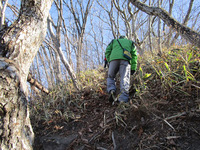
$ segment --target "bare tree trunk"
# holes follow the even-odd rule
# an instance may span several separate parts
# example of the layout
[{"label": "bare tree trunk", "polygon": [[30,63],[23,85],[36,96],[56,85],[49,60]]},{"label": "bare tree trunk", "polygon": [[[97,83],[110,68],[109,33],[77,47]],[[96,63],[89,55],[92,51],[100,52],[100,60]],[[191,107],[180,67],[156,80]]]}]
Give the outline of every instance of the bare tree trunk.
[{"label": "bare tree trunk", "polygon": [[[0,144],[1,149],[5,150],[20,149],[18,150],[25,149],[27,150],[32,149],[32,145],[34,140],[34,135],[30,121],[29,115],[29,111],[27,105],[27,98],[24,91],[21,91],[19,76],[20,72],[19,71],[15,65],[13,61],[11,65],[10,59],[2,58],[0,60],[0,85],[1,85],[0,89],[0,93],[1,97],[0,98],[1,102],[0,103],[0,112],[1,110],[0,117],[0,135],[1,139]],[[8,68],[12,68],[13,69],[8,69]]]},{"label": "bare tree trunk", "polygon": [[[151,54],[153,54],[152,43],[151,31],[152,29],[151,22],[152,24],[152,16],[149,15],[149,20],[148,24],[149,28],[148,26],[149,30],[148,28],[149,32],[148,30],[149,38],[149,48],[151,52]],[[149,6],[151,6],[151,0],[149,0]]]},{"label": "bare tree trunk", "polygon": [[[56,49],[51,46],[51,42],[50,44],[48,41],[48,46],[50,46],[49,48],[50,58],[51,59],[50,64],[52,64],[52,71],[53,75],[52,79],[54,80],[54,85],[58,84],[62,81],[61,76],[59,72],[60,72],[60,58],[58,53]],[[45,42],[47,43],[46,40]]]},{"label": "bare tree trunk", "polygon": [[161,8],[155,7],[150,7],[143,3],[142,3],[138,0],[129,0],[133,5],[137,7],[141,10],[145,12],[150,15],[154,15],[157,16],[163,20],[167,25],[171,27],[178,32],[185,38],[190,42],[193,44],[198,46],[199,48],[200,46],[200,34],[195,31],[194,31],[188,27],[185,26],[181,24],[169,15],[166,11]]},{"label": "bare tree trunk", "polygon": [[[189,17],[191,12],[194,0],[190,0],[190,3],[187,13],[183,22],[183,25],[187,25],[188,21],[189,21]],[[172,41],[171,40],[171,45],[173,45],[176,41],[178,38],[180,34],[178,32],[174,37]]]},{"label": "bare tree trunk", "polygon": [[[162,19],[158,18],[158,55],[161,56],[162,55],[162,51],[161,40],[161,20]],[[160,0],[158,0],[158,8],[160,8],[161,4],[160,5]]]},{"label": "bare tree trunk", "polygon": [[[59,14],[60,14],[58,18],[58,24],[55,29],[56,31],[55,35],[52,28],[52,23],[54,22],[50,19],[48,19],[48,29],[50,33],[52,40],[54,44],[55,48],[54,49],[51,45],[51,47],[57,54],[58,52],[59,57],[67,70],[70,76],[71,77],[74,84],[74,87],[78,90],[80,90],[76,76],[73,71],[71,67],[65,57],[61,47],[61,28],[62,18],[60,16],[62,13],[62,7],[60,2],[60,6],[58,3],[57,6],[59,10]],[[51,44],[47,43],[45,44],[49,44],[49,45]]]},{"label": "bare tree trunk", "polygon": [[82,37],[79,37],[78,39],[77,52],[76,58],[77,60],[77,67],[76,65],[77,69],[77,73],[80,73],[81,69],[82,64],[81,66],[82,62],[83,64],[82,59],[82,46],[83,42],[82,41]]},{"label": "bare tree trunk", "polygon": [[35,57],[36,59],[36,69],[35,67],[36,71],[36,77],[39,82],[41,82],[40,69],[39,70],[40,67],[38,58],[39,56],[39,51]]},{"label": "bare tree trunk", "polygon": [[55,86],[54,73],[52,63],[54,63],[52,56],[52,52],[50,46],[48,46],[50,58],[49,57],[45,49],[43,49],[43,51],[45,55],[46,59],[47,57],[48,66],[50,71],[50,75],[52,87]]},{"label": "bare tree trunk", "polygon": [[65,45],[67,52],[67,59],[69,63],[70,67],[71,65],[72,70],[74,70],[73,65],[72,59],[71,56],[72,53],[70,45],[70,41],[66,32],[65,36],[64,41],[65,39]]},{"label": "bare tree trunk", "polygon": [[[59,54],[57,50],[58,49],[53,49],[55,53],[55,57],[54,70],[55,74],[54,72],[56,79],[56,84],[58,85],[63,82],[63,80],[61,70],[61,62]],[[59,45],[58,50],[60,47]]]},{"label": "bare tree trunk", "polygon": [[[192,28],[193,30],[196,24],[197,23],[199,23],[196,21],[200,20],[197,18],[199,18],[200,12],[199,12],[196,17],[192,25]],[[200,30],[196,31],[199,32]],[[199,27],[199,29],[200,29],[200,28]]]},{"label": "bare tree trunk", "polygon": [[[72,14],[74,19],[77,32],[78,36],[77,47],[76,45],[77,49],[76,55],[77,63],[77,72],[79,73],[81,69],[82,59],[82,52],[83,38],[85,33],[85,29],[88,17],[88,15],[92,7],[94,0],[88,0],[85,11],[84,12],[83,1],[77,1],[78,6],[79,4],[80,10],[76,10],[73,4],[73,2],[74,1],[70,0],[70,6],[65,2],[66,5],[69,9]],[[81,12],[76,12],[79,11]],[[79,15],[80,13],[80,17]]]},{"label": "bare tree trunk", "polygon": [[[91,18],[91,26],[94,40],[95,48],[96,54],[95,52],[98,64],[99,64],[102,62],[100,61],[101,59],[100,51],[98,45],[98,40],[97,40],[99,36],[99,34],[97,37],[97,35],[94,28],[93,21]],[[86,53],[88,53],[87,51]]]},{"label": "bare tree trunk", "polygon": [[[172,28],[169,28],[169,31],[166,43],[166,45],[169,49],[170,43],[170,41],[172,37]],[[172,15],[172,11],[174,4],[174,0],[170,1],[172,0],[169,0],[169,15],[171,16]]]},{"label": "bare tree trunk", "polygon": [[5,12],[8,2],[8,0],[6,0],[4,1],[4,5],[3,6],[3,1],[1,0],[0,5],[0,31],[2,29],[5,24]]},{"label": "bare tree trunk", "polygon": [[29,114],[28,106],[27,104],[28,100],[27,95],[28,91],[27,86],[27,78],[31,64],[41,44],[45,37],[46,33],[46,22],[52,2],[52,0],[22,0],[21,5],[20,14],[18,18],[9,28],[5,29],[1,32],[0,38],[1,42],[0,55],[0,117],[0,145],[1,149],[5,150],[9,149],[10,150],[14,149],[25,150],[31,150],[34,138],[34,135],[30,121]]},{"label": "bare tree trunk", "polygon": [[74,86],[79,92],[80,88],[78,84],[78,82],[76,76],[73,71],[71,67],[68,62],[64,56],[64,55],[61,49],[59,49],[57,50],[61,59],[61,60],[65,66],[65,67],[67,70],[69,74],[72,79]]},{"label": "bare tree trunk", "polygon": [[[46,65],[43,54],[42,55],[42,50],[41,52],[39,51],[38,50],[38,54],[43,65],[44,69],[44,70],[48,84],[48,87],[51,88],[52,88],[52,83],[49,75],[47,70]],[[44,49],[43,45],[42,48],[43,49]],[[47,57],[46,59],[48,59]]]}]

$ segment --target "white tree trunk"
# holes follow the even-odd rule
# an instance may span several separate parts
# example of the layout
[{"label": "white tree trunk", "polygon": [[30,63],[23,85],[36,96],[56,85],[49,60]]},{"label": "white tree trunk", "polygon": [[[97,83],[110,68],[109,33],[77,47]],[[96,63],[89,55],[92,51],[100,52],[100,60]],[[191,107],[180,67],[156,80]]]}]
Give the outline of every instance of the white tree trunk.
[{"label": "white tree trunk", "polygon": [[[158,53],[161,57],[162,53],[161,39],[161,20],[162,19],[158,18]],[[160,0],[158,0],[158,7],[159,9],[161,5],[160,4]]]},{"label": "white tree trunk", "polygon": [[[149,15],[148,24],[148,28],[149,32],[148,30],[149,42],[149,46],[151,53],[152,55],[153,53],[152,42],[152,38],[151,34],[152,28],[151,24],[152,22],[152,16]],[[149,6],[151,6],[151,0],[149,0]]]},{"label": "white tree trunk", "polygon": [[2,29],[5,24],[5,12],[8,2],[8,0],[5,0],[4,4],[3,6],[3,1],[0,2],[0,29]]},{"label": "white tree trunk", "polygon": [[1,44],[0,51],[0,117],[0,145],[1,149],[5,150],[9,149],[10,150],[14,149],[25,150],[31,150],[34,138],[32,127],[30,123],[29,112],[27,102],[27,78],[29,71],[30,66],[41,44],[44,39],[46,34],[47,22],[47,17],[53,0],[21,0],[21,6],[20,13],[18,19],[8,28],[4,30],[2,35],[0,35]]}]

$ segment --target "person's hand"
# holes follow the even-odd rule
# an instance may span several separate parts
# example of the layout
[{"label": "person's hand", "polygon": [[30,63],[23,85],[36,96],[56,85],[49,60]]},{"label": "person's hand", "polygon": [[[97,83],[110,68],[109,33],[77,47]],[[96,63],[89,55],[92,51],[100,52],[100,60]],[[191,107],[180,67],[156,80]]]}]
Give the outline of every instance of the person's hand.
[{"label": "person's hand", "polygon": [[135,70],[131,70],[131,74],[132,76],[135,72]]},{"label": "person's hand", "polygon": [[105,62],[104,67],[105,69],[108,64],[108,61],[106,59]]}]

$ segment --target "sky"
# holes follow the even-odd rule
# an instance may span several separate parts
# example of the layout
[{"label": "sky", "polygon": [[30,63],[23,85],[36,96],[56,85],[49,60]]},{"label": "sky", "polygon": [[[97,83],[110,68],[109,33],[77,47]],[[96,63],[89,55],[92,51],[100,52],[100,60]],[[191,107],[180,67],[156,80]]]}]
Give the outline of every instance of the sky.
[{"label": "sky", "polygon": [[[172,12],[173,12],[172,16],[177,20],[181,22],[183,22],[183,20],[186,14],[189,4],[189,0],[175,0],[174,7]],[[200,14],[200,5],[199,0],[194,0],[194,2],[192,12],[191,20],[192,20],[196,19],[192,17],[196,16],[199,12]],[[16,17],[13,13],[10,8],[7,8],[6,11],[6,17],[9,24],[10,25],[16,18]],[[93,14],[92,13],[91,17],[97,15],[98,13],[102,13],[102,15],[104,15],[106,14],[101,12],[103,12],[99,6],[98,7],[97,3],[94,3],[94,6],[92,10]],[[19,10],[20,6],[20,0],[8,0],[8,3],[18,10]],[[164,1],[166,2],[162,4],[162,7],[166,9],[168,11],[169,8],[168,1]],[[49,12],[53,15],[56,11],[55,6],[54,8],[54,4]],[[65,19],[69,18],[69,16],[67,16],[67,11],[64,11],[64,15]],[[198,25],[197,27],[196,25],[195,30],[200,30]],[[189,21],[188,26],[191,27],[192,25],[191,21],[190,23]],[[109,3],[104,3],[104,6],[108,5],[109,8]],[[64,0],[68,3],[69,3],[69,0]],[[148,1],[150,0],[147,0],[146,4],[150,3]],[[198,21],[199,20],[200,20],[200,19],[199,17]],[[63,9],[66,10],[66,8]],[[197,22],[199,22],[200,25],[200,21]],[[56,16],[55,17],[56,19]]]}]

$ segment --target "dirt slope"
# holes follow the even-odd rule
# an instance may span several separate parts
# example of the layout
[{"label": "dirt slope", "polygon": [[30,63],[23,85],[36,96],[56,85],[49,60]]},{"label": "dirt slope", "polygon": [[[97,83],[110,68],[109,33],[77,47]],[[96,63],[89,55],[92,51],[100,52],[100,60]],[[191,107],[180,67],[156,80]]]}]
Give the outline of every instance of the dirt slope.
[{"label": "dirt slope", "polygon": [[[175,98],[171,101],[163,99],[155,101],[155,97],[150,98],[144,102],[137,100],[137,97],[131,97],[131,103],[127,104],[118,104],[112,105],[108,102],[107,95],[104,93],[95,97],[89,94],[84,94],[84,108],[80,114],[74,107],[74,112],[78,114],[75,118],[70,120],[67,122],[60,117],[48,122],[44,121],[40,121],[38,125],[33,127],[36,135],[34,150],[52,150],[50,149],[58,150],[96,150],[94,149],[103,150],[133,150],[137,149],[144,150],[196,150],[200,149],[200,111],[198,107],[198,103],[191,97],[179,97]],[[35,121],[32,118],[33,126]]]}]

